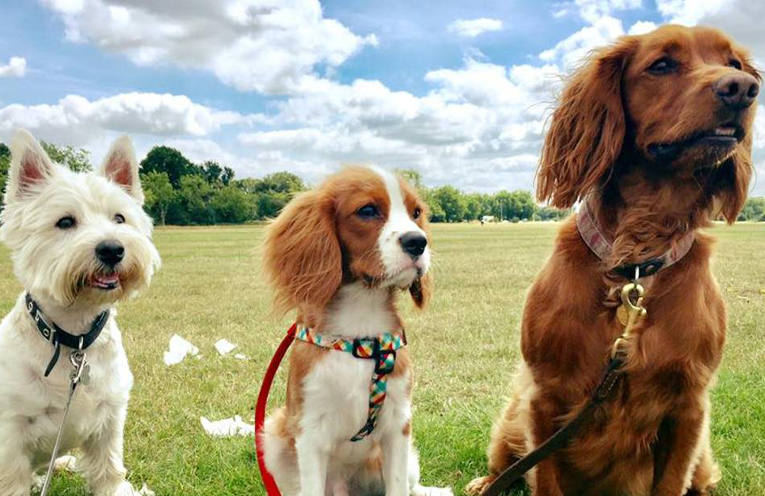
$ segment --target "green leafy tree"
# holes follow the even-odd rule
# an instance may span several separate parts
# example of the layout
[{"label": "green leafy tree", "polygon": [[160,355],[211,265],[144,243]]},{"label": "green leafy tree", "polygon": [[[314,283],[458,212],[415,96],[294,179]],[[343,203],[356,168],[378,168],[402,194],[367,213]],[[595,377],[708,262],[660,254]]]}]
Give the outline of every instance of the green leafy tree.
[{"label": "green leafy tree", "polygon": [[212,188],[203,176],[197,174],[181,176],[181,183],[168,210],[168,220],[174,224],[213,224],[215,221],[215,214],[209,204],[213,192]]},{"label": "green leafy tree", "polygon": [[141,162],[141,169],[143,173],[155,172],[166,173],[173,187],[177,190],[181,185],[181,180],[184,176],[199,173],[201,168],[193,164],[179,151],[173,148],[165,146],[155,146]]},{"label": "green leafy tree", "polygon": [[161,225],[166,225],[167,213],[175,197],[175,192],[166,172],[161,172],[153,171],[148,173],[141,173],[141,180],[142,186],[145,196],[144,209]]},{"label": "green leafy tree", "polygon": [[256,207],[253,201],[252,195],[247,194],[244,190],[231,185],[215,190],[210,201],[210,206],[214,212],[216,222],[233,223],[243,223],[256,217]]},{"label": "green leafy tree", "polygon": [[466,212],[464,199],[462,193],[454,187],[446,185],[433,190],[432,199],[434,203],[438,203],[443,212],[445,222],[456,222],[461,221],[464,217]]},{"label": "green leafy tree", "polygon": [[307,189],[301,178],[294,174],[287,172],[278,172],[267,175],[255,183],[255,192],[259,193],[264,192],[295,193]]},{"label": "green leafy tree", "polygon": [[765,198],[761,197],[752,197],[747,200],[744,207],[739,215],[738,220],[753,221],[765,221]]},{"label": "green leafy tree", "polygon": [[90,161],[89,151],[82,149],[75,149],[70,146],[60,146],[43,141],[39,143],[53,162],[64,165],[76,172],[83,172],[93,170]]},{"label": "green leafy tree", "polygon": [[482,209],[483,205],[481,195],[477,193],[469,194],[464,196],[465,214],[464,220],[470,221],[479,219],[484,214]]},{"label": "green leafy tree", "polygon": [[418,191],[421,191],[423,187],[421,174],[417,171],[412,169],[396,169],[396,173],[400,176],[405,180]]},{"label": "green leafy tree", "polygon": [[0,194],[5,193],[5,187],[8,170],[10,166],[11,154],[9,149],[4,143],[0,143]]}]

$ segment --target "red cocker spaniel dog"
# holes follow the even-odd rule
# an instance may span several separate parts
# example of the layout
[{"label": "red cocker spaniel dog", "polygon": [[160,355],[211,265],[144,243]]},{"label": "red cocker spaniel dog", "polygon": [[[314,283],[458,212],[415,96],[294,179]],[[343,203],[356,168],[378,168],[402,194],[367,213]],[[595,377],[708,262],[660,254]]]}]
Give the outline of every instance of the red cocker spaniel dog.
[{"label": "red cocker spaniel dog", "polygon": [[640,36],[625,36],[597,52],[571,77],[563,91],[543,147],[538,176],[538,197],[564,209],[581,199],[583,208],[560,228],[553,253],[529,290],[522,323],[522,361],[509,403],[495,425],[488,453],[490,474],[469,484],[468,491],[478,495],[507,467],[544,441],[582,409],[600,380],[613,344],[625,328],[616,316],[621,287],[629,281],[619,268],[653,260],[661,269],[638,280],[645,288],[646,317],[640,320],[627,343],[622,381],[567,446],[542,462],[526,476],[535,496],[624,495],[681,496],[685,494],[707,494],[721,477],[710,447],[710,388],[722,357],[726,328],[726,308],[710,267],[713,238],[699,230],[720,216],[733,223],[745,201],[752,172],[751,157],[752,128],[760,79],[745,50],[718,30],[704,27],[689,28],[671,25]]}]

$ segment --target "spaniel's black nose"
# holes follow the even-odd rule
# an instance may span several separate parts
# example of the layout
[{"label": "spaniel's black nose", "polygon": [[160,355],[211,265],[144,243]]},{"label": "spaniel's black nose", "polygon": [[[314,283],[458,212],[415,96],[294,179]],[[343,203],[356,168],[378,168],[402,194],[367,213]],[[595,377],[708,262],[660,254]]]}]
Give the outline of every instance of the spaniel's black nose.
[{"label": "spaniel's black nose", "polygon": [[738,110],[749,107],[753,103],[759,92],[759,85],[756,79],[751,75],[740,71],[738,73],[725,76],[714,83],[713,88],[715,92],[723,103],[728,107]]},{"label": "spaniel's black nose", "polygon": [[96,256],[101,262],[110,267],[116,266],[124,257],[124,253],[125,251],[123,245],[119,242],[115,240],[105,240],[98,244],[95,249]]},{"label": "spaniel's black nose", "polygon": [[422,255],[427,245],[427,238],[422,233],[415,231],[409,231],[400,236],[399,241],[402,247],[403,251],[410,255],[414,259]]}]

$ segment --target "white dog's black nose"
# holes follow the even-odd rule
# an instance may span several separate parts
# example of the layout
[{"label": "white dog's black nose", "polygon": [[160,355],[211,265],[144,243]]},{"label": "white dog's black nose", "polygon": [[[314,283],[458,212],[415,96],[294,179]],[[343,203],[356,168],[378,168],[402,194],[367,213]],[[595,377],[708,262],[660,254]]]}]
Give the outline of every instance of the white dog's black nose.
[{"label": "white dog's black nose", "polygon": [[399,241],[402,247],[403,251],[410,255],[414,259],[422,255],[427,245],[427,238],[422,233],[415,231],[409,231],[400,236]]},{"label": "white dog's black nose", "polygon": [[124,256],[124,248],[122,244],[115,240],[106,240],[101,242],[96,246],[95,250],[97,258],[106,265],[110,267],[113,267],[123,260]]}]

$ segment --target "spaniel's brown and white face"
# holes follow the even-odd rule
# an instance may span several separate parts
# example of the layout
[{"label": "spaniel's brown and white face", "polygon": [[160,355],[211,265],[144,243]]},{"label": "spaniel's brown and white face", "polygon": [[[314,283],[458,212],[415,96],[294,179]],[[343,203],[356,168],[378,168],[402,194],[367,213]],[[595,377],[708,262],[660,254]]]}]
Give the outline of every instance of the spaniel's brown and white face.
[{"label": "spaniel's brown and white face", "polygon": [[299,195],[288,205],[270,228],[266,240],[266,265],[277,292],[277,302],[283,310],[309,306],[314,308],[326,305],[342,284],[361,281],[370,286],[409,288],[416,303],[422,305],[424,300],[422,279],[428,271],[431,257],[427,231],[426,206],[409,185],[391,173],[377,167],[349,167],[332,176],[316,189]]}]

